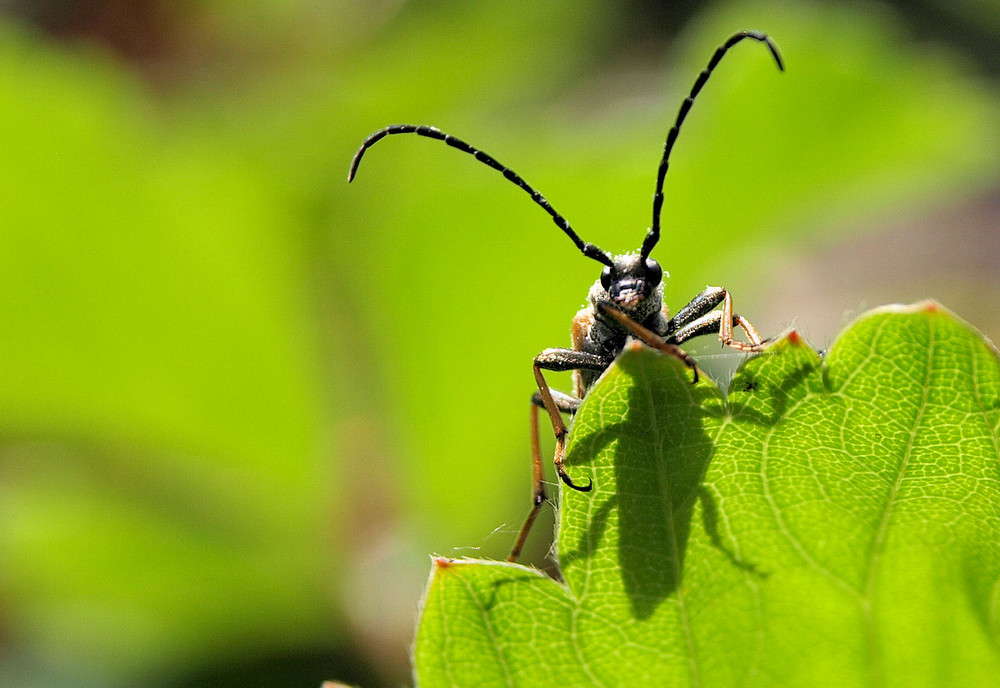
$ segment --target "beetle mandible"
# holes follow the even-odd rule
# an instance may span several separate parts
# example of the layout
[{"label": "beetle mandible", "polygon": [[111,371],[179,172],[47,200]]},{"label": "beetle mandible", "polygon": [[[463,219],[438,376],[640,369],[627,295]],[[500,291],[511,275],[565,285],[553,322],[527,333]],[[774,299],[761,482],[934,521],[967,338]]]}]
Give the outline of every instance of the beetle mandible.
[{"label": "beetle mandible", "polygon": [[[605,265],[599,278],[590,289],[587,303],[573,318],[571,330],[572,348],[547,348],[534,358],[533,369],[538,391],[532,395],[531,434],[533,480],[532,507],[507,560],[516,561],[542,505],[547,501],[539,443],[538,410],[543,407],[549,416],[556,441],[554,464],[558,476],[567,487],[584,492],[592,490],[592,482],[577,485],[563,467],[568,429],[561,414],[574,414],[592,384],[623,350],[631,337],[681,360],[698,378],[697,365],[679,345],[694,337],[715,333],[724,345],[745,352],[759,352],[765,344],[760,335],[747,320],[733,311],[731,294],[723,287],[708,287],[671,317],[663,300],[663,269],[650,255],[659,239],[664,180],[669,166],[669,158],[680,129],[696,97],[726,52],[745,38],[766,44],[780,71],[785,67],[775,43],[764,33],[744,30],[736,33],[718,47],[686,97],[667,136],[658,170],[653,202],[652,223],[638,252],[613,256],[593,244],[583,241],[546,199],[515,172],[486,153],[434,127],[408,124],[391,125],[375,132],[363,141],[352,161],[347,181],[352,182],[365,152],[386,135],[412,134],[440,140],[500,172],[504,177],[528,193],[534,202],[543,208],[584,255]],[[573,371],[575,396],[549,388],[542,371]],[[735,326],[743,330],[748,342],[734,339]]]}]

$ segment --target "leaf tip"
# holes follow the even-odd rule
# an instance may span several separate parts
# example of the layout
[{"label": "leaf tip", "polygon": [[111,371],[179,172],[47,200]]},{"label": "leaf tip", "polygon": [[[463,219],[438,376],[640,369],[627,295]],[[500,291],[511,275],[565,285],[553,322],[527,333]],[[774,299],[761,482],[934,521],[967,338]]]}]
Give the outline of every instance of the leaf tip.
[{"label": "leaf tip", "polygon": [[433,562],[434,568],[438,571],[442,571],[451,568],[455,561],[452,559],[444,557],[434,557]]},{"label": "leaf tip", "polygon": [[952,314],[949,310],[938,301],[932,299],[928,299],[910,304],[892,304],[872,309],[863,314],[856,319],[859,320],[872,315],[893,314],[911,314],[916,313],[939,314]]},{"label": "leaf tip", "polygon": [[915,310],[927,313],[938,313],[943,311],[941,304],[933,300],[924,300],[926,301],[919,302],[915,304]]},{"label": "leaf tip", "polygon": [[794,329],[789,329],[774,337],[765,341],[772,353],[786,348],[802,348],[807,349],[811,347],[803,334]]}]

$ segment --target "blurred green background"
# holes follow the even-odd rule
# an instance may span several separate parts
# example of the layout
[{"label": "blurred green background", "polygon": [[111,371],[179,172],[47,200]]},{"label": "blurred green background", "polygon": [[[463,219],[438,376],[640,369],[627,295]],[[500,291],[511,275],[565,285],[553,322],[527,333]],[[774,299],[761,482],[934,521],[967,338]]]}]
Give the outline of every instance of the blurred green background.
[{"label": "blurred green background", "polygon": [[[763,46],[744,42],[727,57],[695,105],[677,145],[665,188],[664,237],[654,254],[671,274],[666,299],[675,310],[707,284],[728,286],[739,310],[769,336],[795,325],[821,349],[853,314],[873,305],[935,297],[993,337],[1000,337],[1000,6],[995,2],[679,2],[560,0],[543,3],[357,1],[280,3],[24,0],[0,4],[0,475],[0,686],[316,686],[324,678],[385,687],[409,682],[408,649],[430,554],[504,557],[530,503],[527,418],[533,354],[568,343],[569,322],[599,272],[527,197],[493,171],[435,141],[395,136],[372,150],[353,185],[344,182],[351,154],[368,133],[391,122],[431,123],[495,155],[543,192],[584,238],[616,253],[636,249],[648,225],[656,166],[677,107],[717,45],[739,28],[766,30],[781,46],[788,72],[779,75]],[[710,340],[691,347],[705,366],[723,372],[740,361]],[[527,560],[544,565],[552,510],[535,530]]]}]

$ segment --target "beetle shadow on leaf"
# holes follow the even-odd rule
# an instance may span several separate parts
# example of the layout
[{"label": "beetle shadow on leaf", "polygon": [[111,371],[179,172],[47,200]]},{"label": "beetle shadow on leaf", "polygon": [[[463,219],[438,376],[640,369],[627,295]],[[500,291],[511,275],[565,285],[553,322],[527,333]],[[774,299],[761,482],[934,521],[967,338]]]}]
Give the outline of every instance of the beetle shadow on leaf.
[{"label": "beetle shadow on leaf", "polygon": [[[711,545],[721,552],[732,565],[751,575],[761,574],[752,563],[742,560],[731,546],[727,546],[718,529],[720,518],[717,505],[703,483],[715,450],[715,426],[731,412],[722,394],[711,384],[692,385],[689,371],[679,365],[649,367],[650,358],[634,357],[620,360],[622,371],[634,379],[627,405],[631,412],[607,429],[621,439],[622,448],[615,460],[618,551],[624,586],[634,617],[639,620],[649,618],[663,601],[676,593],[682,582],[693,517],[700,502],[702,525]],[[752,422],[769,425],[779,420],[782,410],[776,415],[762,415]],[[629,443],[635,450],[623,449]]]},{"label": "beetle shadow on leaf", "polygon": [[768,573],[762,571],[753,563],[742,559],[731,546],[724,542],[722,535],[719,530],[720,517],[717,503],[712,493],[706,486],[702,485],[698,490],[698,500],[701,506],[703,526],[710,542],[718,551],[722,552],[733,566],[749,574],[762,578],[767,578]]},{"label": "beetle shadow on leaf", "polygon": [[629,408],[641,410],[620,421],[620,432],[629,437],[644,439],[633,455],[623,456],[616,463],[619,509],[619,553],[624,584],[635,618],[642,620],[649,617],[664,599],[675,593],[681,583],[693,512],[713,450],[712,439],[705,430],[704,419],[712,407],[711,396],[717,392],[711,387],[691,384],[689,372],[680,366],[672,367],[673,374],[651,376],[641,360],[622,360],[623,371],[637,379],[629,397]]},{"label": "beetle shadow on leaf", "polygon": [[[597,408],[603,420],[591,434],[576,436],[575,442],[586,449],[580,453],[596,459],[594,492],[571,497],[587,500],[586,525],[571,550],[560,553],[560,564],[564,571],[590,557],[606,558],[613,549],[633,618],[645,621],[681,586],[692,522],[700,502],[700,520],[710,545],[722,553],[731,565],[753,576],[765,575],[753,563],[742,560],[737,550],[719,532],[720,510],[703,482],[714,453],[718,426],[731,412],[721,392],[712,383],[692,384],[690,371],[675,361],[665,360],[665,367],[650,359],[651,353],[641,356],[624,356],[617,361],[621,372],[631,379],[625,399],[608,398],[611,406]],[[781,416],[748,408],[741,410],[744,422],[772,426]]]},{"label": "beetle shadow on leaf", "polygon": [[592,556],[604,537],[610,515],[618,501],[616,495],[612,495],[606,498],[590,518],[588,527],[584,533],[578,540],[574,549],[562,553],[559,558],[561,567],[568,567],[580,559],[586,559]]},{"label": "beetle shadow on leaf", "polygon": [[[772,426],[780,422],[797,396],[796,391],[805,385],[807,380],[816,371],[816,364],[808,363],[798,367],[793,371],[785,373],[777,385],[769,385],[757,379],[751,371],[742,370],[733,381],[734,385],[730,387],[730,392],[728,404],[731,415],[743,421],[765,426]],[[767,404],[763,405],[752,398],[762,395],[767,399]]]},{"label": "beetle shadow on leaf", "polygon": [[[478,608],[487,613],[495,609],[501,601],[503,589],[512,586],[532,585],[538,581],[537,575],[524,573],[513,573],[507,577],[496,580],[489,586],[489,597],[476,596],[476,604]],[[516,596],[516,592],[510,594]]]}]

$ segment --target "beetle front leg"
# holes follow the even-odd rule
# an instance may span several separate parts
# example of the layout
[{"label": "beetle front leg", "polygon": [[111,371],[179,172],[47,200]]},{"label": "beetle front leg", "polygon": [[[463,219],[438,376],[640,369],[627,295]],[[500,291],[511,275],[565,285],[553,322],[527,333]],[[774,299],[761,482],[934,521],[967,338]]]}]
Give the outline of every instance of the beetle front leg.
[{"label": "beetle front leg", "polygon": [[534,358],[534,370],[538,391],[532,396],[531,413],[530,417],[533,488],[532,506],[507,560],[514,561],[518,558],[541,507],[547,499],[544,484],[543,466],[541,457],[538,416],[538,408],[544,408],[550,417],[556,440],[554,463],[560,479],[569,487],[581,491],[589,491],[592,487],[592,482],[585,486],[577,486],[567,474],[563,465],[567,429],[561,413],[575,413],[582,401],[578,398],[549,388],[541,370],[565,371],[581,369],[602,371],[608,364],[599,356],[570,349],[547,349]]},{"label": "beetle front leg", "polygon": [[[560,406],[556,401],[544,377],[542,370],[561,371],[581,370],[602,371],[611,363],[598,355],[571,349],[553,348],[545,350],[535,357],[533,369],[540,399],[551,420],[556,442],[554,462],[559,477],[567,486],[580,491],[589,491],[593,485],[581,486],[576,485],[565,471],[564,465],[565,439],[568,432],[566,425],[562,418]],[[560,398],[568,396],[560,394]]]},{"label": "beetle front leg", "polygon": [[724,301],[727,290],[723,288],[709,286],[696,296],[687,304],[683,307],[669,320],[667,328],[667,336],[691,323],[708,314]]},{"label": "beetle front leg", "polygon": [[[732,298],[727,289],[719,287],[708,287],[675,314],[669,323],[667,340],[679,344],[694,337],[714,333],[718,335],[722,344],[741,351],[754,352],[762,350],[764,342],[756,329],[743,317],[733,313]],[[749,341],[749,343],[734,339],[734,325],[741,328]],[[721,303],[723,307],[721,312],[712,312]]]},{"label": "beetle front leg", "polygon": [[668,341],[653,331],[645,327],[614,307],[602,303],[597,306],[602,313],[612,318],[629,331],[635,337],[650,347],[677,358],[693,371],[693,382],[697,382],[699,378],[698,368],[693,358],[678,346],[678,342]]},{"label": "beetle front leg", "polygon": [[[712,334],[717,334],[723,344],[742,351],[753,352],[762,351],[764,343],[756,329],[744,317],[730,314],[727,320],[725,309],[721,311],[714,311],[693,321],[670,335],[669,339],[678,343],[700,336]],[[734,340],[732,334],[734,325],[740,327],[749,339],[750,343]],[[726,326],[728,321],[728,333]]]}]

